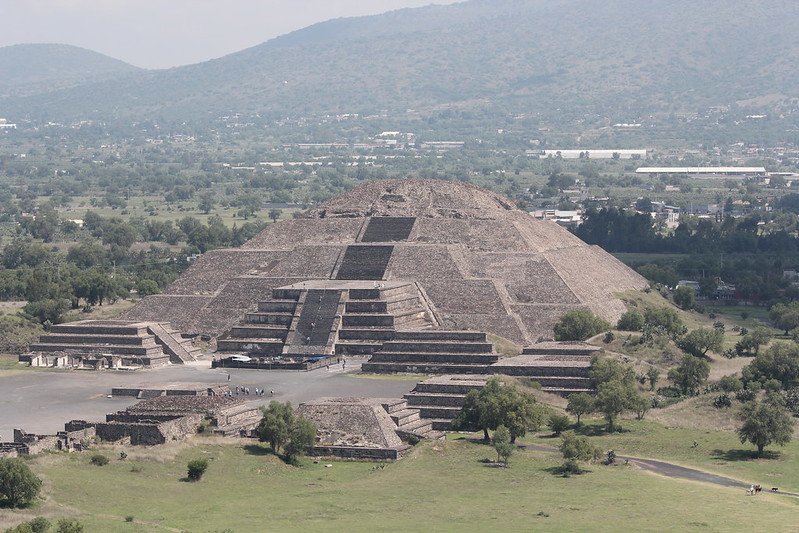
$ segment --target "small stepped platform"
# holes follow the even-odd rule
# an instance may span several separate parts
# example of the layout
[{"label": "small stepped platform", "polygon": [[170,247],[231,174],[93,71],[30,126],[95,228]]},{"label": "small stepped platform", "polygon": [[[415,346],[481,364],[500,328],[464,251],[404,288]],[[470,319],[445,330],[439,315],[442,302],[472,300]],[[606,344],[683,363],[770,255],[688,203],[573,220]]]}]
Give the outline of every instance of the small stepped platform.
[{"label": "small stepped platform", "polygon": [[182,339],[164,323],[142,322],[114,320],[88,320],[71,323],[54,325],[47,334],[40,337],[39,341],[30,346],[30,353],[20,356],[20,360],[29,362],[35,366],[67,366],[83,368],[120,368],[160,366],[171,363],[182,363],[195,360],[198,352],[188,341]]},{"label": "small stepped platform", "polygon": [[497,362],[501,356],[494,351],[492,343],[488,342],[484,333],[438,330],[399,331],[392,339],[384,342],[382,348],[374,352],[370,360],[362,365],[362,371],[380,373],[392,372],[407,373],[478,373],[486,373],[489,366]]},{"label": "small stepped platform", "polygon": [[528,377],[540,383],[544,391],[565,396],[578,392],[595,392],[591,389],[589,375],[592,357],[599,352],[599,348],[583,343],[559,342],[547,342],[524,348],[522,355],[499,361],[491,366],[491,371],[500,374]]}]

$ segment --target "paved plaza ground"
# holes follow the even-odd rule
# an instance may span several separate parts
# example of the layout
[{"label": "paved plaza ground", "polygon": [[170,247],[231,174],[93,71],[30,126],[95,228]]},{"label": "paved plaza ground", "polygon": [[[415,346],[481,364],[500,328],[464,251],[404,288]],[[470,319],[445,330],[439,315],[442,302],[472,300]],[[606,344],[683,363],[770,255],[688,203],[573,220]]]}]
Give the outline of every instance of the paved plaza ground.
[{"label": "paved plaza ground", "polygon": [[[30,433],[51,434],[64,429],[64,422],[74,419],[105,420],[105,414],[124,409],[138,401],[131,397],[109,397],[112,387],[159,387],[169,384],[229,384],[234,391],[237,385],[251,389],[251,395],[240,397],[257,405],[268,404],[270,400],[291,401],[295,406],[301,402],[327,396],[399,398],[414,387],[416,381],[386,378],[359,376],[359,364],[349,360],[345,372],[337,365],[309,372],[230,369],[211,369],[208,360],[194,364],[133,371],[43,370],[29,370],[0,377],[0,441],[12,441],[14,428],[22,429]],[[256,387],[267,391],[264,397],[253,396]],[[270,390],[276,391],[270,398]]]}]

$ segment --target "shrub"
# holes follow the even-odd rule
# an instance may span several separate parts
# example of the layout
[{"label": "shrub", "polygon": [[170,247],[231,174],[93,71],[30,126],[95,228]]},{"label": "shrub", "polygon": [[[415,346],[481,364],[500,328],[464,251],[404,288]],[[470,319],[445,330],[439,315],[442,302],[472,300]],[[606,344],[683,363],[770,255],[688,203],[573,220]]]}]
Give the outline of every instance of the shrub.
[{"label": "shrub", "polygon": [[97,453],[92,455],[90,459],[91,464],[98,466],[103,466],[109,464],[109,459],[105,455]]},{"label": "shrub", "polygon": [[743,390],[743,384],[740,379],[736,376],[732,375],[726,375],[721,378],[718,383],[720,389],[727,393],[736,393],[739,391]]},{"label": "shrub", "polygon": [[207,469],[208,467],[208,459],[195,459],[188,462],[188,472],[187,476],[190,481],[199,481]]},{"label": "shrub", "polygon": [[78,520],[74,519],[68,519],[64,518],[59,520],[57,530],[56,528],[56,533],[84,533],[84,526]]},{"label": "shrub", "polygon": [[617,329],[623,331],[642,331],[644,324],[644,317],[640,312],[634,309],[632,309],[625,312],[620,318],[617,324]]},{"label": "shrub", "polygon": [[130,516],[130,515],[125,517],[125,522],[133,522],[134,520],[134,516]]},{"label": "shrub", "polygon": [[29,524],[33,533],[46,533],[50,529],[51,525],[50,521],[43,517],[37,517],[29,522]]},{"label": "shrub", "polygon": [[549,424],[555,435],[558,436],[571,425],[571,421],[569,417],[561,414],[554,413],[550,415]]},{"label": "shrub", "polygon": [[731,407],[732,403],[731,399],[728,394],[725,393],[716,397],[713,404],[715,408],[719,409],[722,408]]},{"label": "shrub", "polygon": [[739,390],[735,395],[736,399],[741,402],[746,402],[754,400],[756,396],[756,391],[749,389]]}]

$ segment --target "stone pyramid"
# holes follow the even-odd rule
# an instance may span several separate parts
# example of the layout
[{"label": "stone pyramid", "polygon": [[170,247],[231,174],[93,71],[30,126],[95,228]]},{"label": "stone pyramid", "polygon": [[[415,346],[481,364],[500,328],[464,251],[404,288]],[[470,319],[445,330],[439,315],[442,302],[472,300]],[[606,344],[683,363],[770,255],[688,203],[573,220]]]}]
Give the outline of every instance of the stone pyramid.
[{"label": "stone pyramid", "polygon": [[183,333],[218,336],[236,324],[261,301],[270,299],[273,289],[310,282],[332,289],[355,281],[380,284],[412,283],[418,288],[440,329],[476,329],[502,336],[525,346],[552,335],[552,327],[566,310],[586,308],[614,323],[626,308],[613,294],[624,290],[645,288],[646,280],[604,251],[585,243],[553,222],[534,219],[502,196],[469,184],[436,180],[404,179],[367,182],[309,211],[299,218],[272,224],[239,249],[217,250],[204,254],[162,294],[149,296],[126,314],[126,319],[169,322]]}]

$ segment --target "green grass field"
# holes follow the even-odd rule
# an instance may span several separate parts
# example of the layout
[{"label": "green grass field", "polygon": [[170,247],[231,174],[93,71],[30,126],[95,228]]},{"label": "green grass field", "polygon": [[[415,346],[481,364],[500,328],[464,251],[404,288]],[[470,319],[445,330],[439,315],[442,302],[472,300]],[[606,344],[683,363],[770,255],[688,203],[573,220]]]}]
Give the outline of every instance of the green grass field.
[{"label": "green grass field", "polygon": [[[74,516],[86,525],[86,532],[227,531],[238,532],[271,531],[678,531],[795,530],[799,499],[767,493],[752,498],[742,490],[666,478],[625,465],[589,465],[589,473],[564,479],[552,471],[562,462],[558,454],[527,450],[513,454],[509,469],[493,465],[494,449],[451,433],[449,440],[424,442],[402,460],[377,470],[374,463],[348,462],[306,463],[300,468],[287,466],[255,442],[204,438],[152,448],[125,448],[129,455],[125,461],[117,459],[120,448],[102,448],[112,462],[100,468],[89,464],[89,454],[47,454],[32,459],[32,467],[45,481],[45,501],[26,511],[3,511],[0,527],[35,516]],[[708,432],[697,449],[687,446],[698,432],[667,429],[652,423],[624,421],[625,432],[594,437],[595,445],[625,453],[666,458],[768,486],[767,471],[780,471],[777,485],[784,490],[797,488],[797,457],[799,446],[792,444],[776,459],[756,460],[718,459],[711,450],[742,449],[732,435]],[[200,483],[185,482],[187,461],[200,457],[210,458],[210,467]],[[557,438],[530,437],[526,441],[557,446]]]}]

